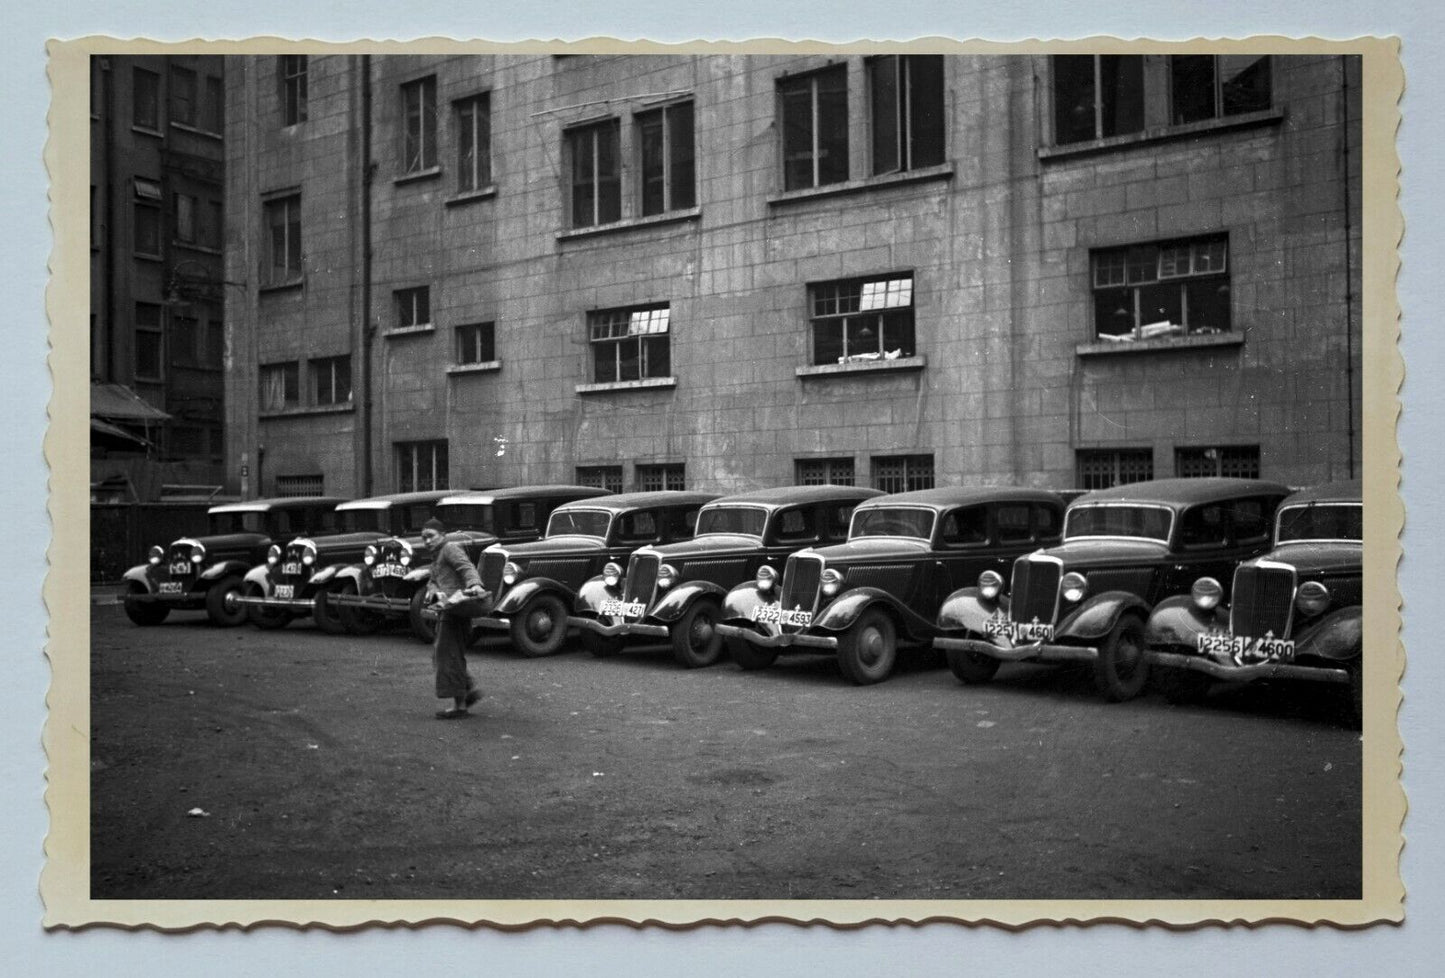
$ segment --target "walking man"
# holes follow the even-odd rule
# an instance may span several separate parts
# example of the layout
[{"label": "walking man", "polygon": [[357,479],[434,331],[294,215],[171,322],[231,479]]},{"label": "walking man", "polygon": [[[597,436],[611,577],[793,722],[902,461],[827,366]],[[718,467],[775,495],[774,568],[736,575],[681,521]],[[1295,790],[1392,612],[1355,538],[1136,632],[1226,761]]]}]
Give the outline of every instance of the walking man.
[{"label": "walking man", "polygon": [[459,719],[469,716],[469,708],[481,697],[467,668],[465,653],[470,637],[470,620],[476,612],[478,601],[487,595],[478,572],[459,543],[445,540],[446,526],[434,517],[423,525],[422,541],[433,556],[429,586],[439,614],[435,635],[434,656],[436,697],[443,699],[451,698],[455,704],[434,714],[439,719]]}]

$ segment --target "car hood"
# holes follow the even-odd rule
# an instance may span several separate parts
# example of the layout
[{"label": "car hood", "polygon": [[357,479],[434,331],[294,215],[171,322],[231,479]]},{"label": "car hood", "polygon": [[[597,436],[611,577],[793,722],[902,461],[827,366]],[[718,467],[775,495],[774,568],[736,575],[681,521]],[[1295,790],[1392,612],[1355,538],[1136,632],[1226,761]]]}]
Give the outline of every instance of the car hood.
[{"label": "car hood", "polygon": [[1299,574],[1362,572],[1362,547],[1359,543],[1341,542],[1300,542],[1281,545],[1261,559],[1293,565]]},{"label": "car hood", "polygon": [[921,539],[900,537],[873,537],[854,540],[845,543],[810,549],[807,553],[819,555],[828,563],[845,561],[899,558],[906,559],[915,559],[930,552],[930,542]]},{"label": "car hood", "polygon": [[[362,549],[367,545],[387,538],[389,534],[378,531],[359,531],[350,533],[308,537],[315,545],[319,556],[355,549]],[[287,541],[288,548],[291,541]]]},{"label": "car hood", "polygon": [[1069,542],[1041,551],[1045,555],[1062,560],[1066,568],[1084,567],[1157,561],[1166,559],[1169,553],[1168,546],[1157,541],[1127,538],[1089,538]]},{"label": "car hood", "polygon": [[511,557],[529,558],[561,554],[595,553],[607,549],[605,542],[599,538],[583,535],[561,535],[541,540],[506,546],[502,548]]},{"label": "car hood", "polygon": [[[266,543],[270,538],[262,533],[238,533],[177,538],[196,541],[206,548],[208,554],[220,551],[233,551],[250,550]],[[178,540],[173,540],[168,544],[167,548],[175,545]]]},{"label": "car hood", "polygon": [[720,534],[708,535],[690,540],[649,547],[664,557],[705,557],[739,553],[754,553],[763,547],[758,537],[742,534]]}]

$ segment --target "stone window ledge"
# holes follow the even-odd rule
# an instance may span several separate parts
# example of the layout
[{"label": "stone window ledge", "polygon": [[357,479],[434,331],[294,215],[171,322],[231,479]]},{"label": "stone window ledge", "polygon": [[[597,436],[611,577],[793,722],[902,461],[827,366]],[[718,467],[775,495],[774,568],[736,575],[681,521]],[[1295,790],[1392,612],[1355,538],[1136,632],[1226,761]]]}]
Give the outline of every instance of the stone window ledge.
[{"label": "stone window ledge", "polygon": [[556,241],[563,242],[594,236],[625,232],[658,226],[700,220],[701,210],[698,206],[690,209],[673,211],[662,214],[624,220],[588,227],[564,230],[556,233]]},{"label": "stone window ledge", "polygon": [[345,404],[308,406],[288,408],[281,411],[261,411],[258,416],[262,419],[273,419],[354,413],[354,405],[349,402]]},{"label": "stone window ledge", "polygon": [[450,365],[446,369],[446,374],[453,375],[474,374],[496,372],[501,369],[501,361],[494,360],[482,362]]},{"label": "stone window ledge", "polygon": [[588,394],[622,392],[640,390],[674,388],[676,384],[676,378],[671,376],[630,381],[586,384],[577,385],[574,391],[578,394]]},{"label": "stone window ledge", "polygon": [[386,331],[381,335],[387,338],[401,338],[418,335],[430,334],[435,332],[435,328],[434,324],[428,323],[414,326],[394,328]]},{"label": "stone window ledge", "polygon": [[767,204],[772,207],[839,195],[864,192],[891,187],[940,180],[951,180],[954,176],[954,168],[951,163],[937,166],[881,175],[858,180],[852,180],[839,183],[784,192],[767,198]]},{"label": "stone window ledge", "polygon": [[1194,137],[1226,131],[1282,123],[1284,111],[1278,108],[1264,110],[1186,124],[1152,128],[1136,133],[1041,148],[1036,153],[1041,162],[1117,150],[1166,141]]},{"label": "stone window ledge", "polygon": [[257,289],[260,294],[269,294],[300,290],[304,284],[304,277],[299,277],[288,281],[263,285]]},{"label": "stone window ledge", "polygon": [[393,184],[397,186],[439,178],[443,172],[440,166],[434,166],[425,169],[402,174],[394,178]]},{"label": "stone window ledge", "polygon": [[443,205],[449,208],[464,205],[478,201],[490,199],[496,197],[497,189],[495,184],[490,184],[476,190],[461,192],[445,200]]},{"label": "stone window ledge", "polygon": [[1131,341],[1102,341],[1079,344],[1076,348],[1076,355],[1081,357],[1104,355],[1121,355],[1190,350],[1204,348],[1235,347],[1244,345],[1244,335],[1239,332],[1195,335]]},{"label": "stone window ledge", "polygon": [[220,133],[176,121],[171,121],[170,125],[173,129],[214,140],[219,142],[223,140],[223,135]]},{"label": "stone window ledge", "polygon": [[800,367],[795,370],[797,376],[804,379],[866,373],[922,370],[926,365],[926,355],[918,355],[890,360],[857,361],[845,363],[828,364]]}]

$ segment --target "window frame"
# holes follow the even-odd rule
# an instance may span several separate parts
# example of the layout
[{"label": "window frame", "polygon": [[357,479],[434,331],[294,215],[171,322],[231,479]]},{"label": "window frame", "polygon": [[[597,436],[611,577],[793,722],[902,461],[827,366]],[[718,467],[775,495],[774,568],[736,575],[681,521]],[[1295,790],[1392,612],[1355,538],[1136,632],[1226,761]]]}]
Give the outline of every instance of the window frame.
[{"label": "window frame", "polygon": [[[161,115],[161,82],[159,73],[139,66],[134,66],[132,70],[132,127],[152,132],[160,132],[162,124]],[[141,84],[143,78],[149,81],[148,88]]]},{"label": "window frame", "polygon": [[[448,439],[442,439],[400,441],[394,442],[395,481],[398,492],[437,490],[450,489]],[[421,461],[426,461],[427,477],[425,486],[420,476],[422,470]]]},{"label": "window frame", "polygon": [[[589,369],[593,383],[603,384],[632,382],[671,377],[671,303],[663,302],[587,311],[587,338],[589,349]],[[637,377],[624,377],[623,348],[635,340]],[[610,344],[613,351],[611,377],[603,377],[599,369],[603,344]],[[664,352],[664,364],[658,368],[652,367],[658,348]],[[610,335],[599,335],[599,330],[606,330]],[[661,329],[655,325],[660,318]]]},{"label": "window frame", "polygon": [[[1053,131],[1053,145],[1060,146],[1076,145],[1121,136],[1134,135],[1144,132],[1148,124],[1148,107],[1150,92],[1144,55],[1116,54],[1088,54],[1084,55],[1050,55],[1050,90],[1052,111],[1049,116]],[[1064,128],[1060,123],[1063,107],[1069,103],[1060,98],[1061,78],[1060,66],[1064,58],[1092,58],[1092,74],[1089,84],[1093,113],[1092,125],[1089,136],[1064,139],[1060,137]],[[1106,78],[1104,59],[1117,59],[1120,67],[1127,67],[1137,72],[1137,105],[1129,105],[1127,111],[1137,116],[1137,125],[1131,120],[1109,124],[1107,117],[1122,112],[1119,104],[1115,104],[1110,112],[1106,112],[1106,103],[1110,98],[1104,94]],[[1117,90],[1112,97],[1118,99]],[[1120,84],[1116,77],[1115,86]]]},{"label": "window frame", "polygon": [[[1180,478],[1226,477],[1259,479],[1263,462],[1259,444],[1231,444],[1233,445],[1176,446],[1174,452],[1174,475]],[[1207,471],[1203,471],[1205,462],[1212,463]]]},{"label": "window frame", "polygon": [[[1170,55],[1168,67],[1168,103],[1170,124],[1177,126],[1224,119],[1257,111],[1266,111],[1274,106],[1274,68],[1273,57],[1267,54],[1254,56],[1251,65],[1263,63],[1265,83],[1263,104],[1248,104],[1238,108],[1230,109],[1227,92],[1229,86],[1222,71],[1222,59],[1251,57],[1251,55],[1227,55],[1218,53],[1202,55]],[[1186,60],[1208,58],[1210,62],[1209,100],[1211,108],[1209,114],[1184,116],[1188,112],[1181,104],[1180,67]]]},{"label": "window frame", "polygon": [[[134,331],[135,337],[133,354],[134,374],[138,381],[164,382],[166,378],[166,346],[163,308],[159,303],[136,302],[134,312]],[[146,349],[154,352],[148,355],[153,358],[154,371],[143,370],[142,341],[144,336]]]},{"label": "window frame", "polygon": [[[828,457],[830,458],[794,459],[795,484],[802,486],[819,485],[856,486],[856,465],[853,457]],[[846,467],[847,481],[833,481],[835,469],[842,469]],[[818,477],[810,474],[807,468],[822,465],[821,481],[817,481]]]},{"label": "window frame", "polygon": [[[258,371],[260,414],[275,414],[301,407],[300,371],[300,362],[295,360],[259,364]],[[278,402],[267,389],[277,386],[274,379],[280,377],[279,389],[281,396]]]},{"label": "window frame", "polygon": [[[622,154],[620,118],[610,117],[567,128],[564,133],[567,156],[566,176],[569,227],[573,229],[591,228],[613,223],[622,219]],[[604,136],[611,155],[613,170],[608,174],[602,173]],[[585,214],[579,203],[583,188],[590,188],[590,206]],[[587,150],[584,158],[590,162],[585,179],[578,180],[582,166],[584,142]]]},{"label": "window frame", "polygon": [[[1124,447],[1116,448],[1076,449],[1076,473],[1079,487],[1088,491],[1154,479],[1154,453],[1152,447]],[[1091,485],[1091,481],[1098,482],[1096,475],[1091,476],[1090,469],[1091,463],[1096,466],[1102,462],[1109,462],[1110,479],[1107,483]],[[1147,471],[1134,478],[1120,479],[1126,472],[1126,463],[1132,467],[1147,462]],[[1138,472],[1138,468],[1128,468],[1129,475]]]},{"label": "window frame", "polygon": [[[890,54],[865,58],[865,70],[870,109],[869,128],[871,174],[875,176],[907,172],[943,164],[947,159],[946,60],[940,55],[908,55]],[[923,66],[927,59],[936,62],[938,87],[936,94],[937,138],[937,158],[925,154],[918,146],[926,137],[916,131],[926,110],[915,111],[915,93],[923,83],[915,77],[915,69]],[[893,92],[896,96],[889,117],[883,114],[883,96],[888,93],[879,90],[883,71],[890,65],[892,69]],[[885,124],[891,128],[893,166],[880,159],[879,150],[891,133],[880,130]]]},{"label": "window frame", "polygon": [[[263,202],[263,211],[266,230],[266,285],[271,286],[283,286],[296,284],[304,280],[304,259],[300,192],[267,198]],[[278,264],[277,231],[282,231],[279,256],[283,260]]]},{"label": "window frame", "polygon": [[635,482],[640,492],[664,491],[674,490],[681,491],[686,489],[686,462],[676,463],[648,463],[638,464],[635,468]]},{"label": "window frame", "polygon": [[[808,190],[847,182],[851,176],[850,125],[848,99],[848,74],[846,62],[824,66],[809,72],[784,76],[777,79],[776,89],[781,181],[784,192]],[[801,120],[793,121],[788,111],[789,99],[797,97],[793,91],[807,85],[809,114],[807,121],[808,149],[806,153],[793,153],[797,160],[808,160],[809,181],[794,181],[794,169],[789,155],[790,135],[802,125]],[[841,77],[841,137],[836,133],[827,133],[827,145],[823,145],[825,124],[820,97],[819,80]],[[830,166],[825,178],[822,161],[835,147],[841,150],[841,158],[837,166]],[[839,111],[837,106],[830,106],[829,115]],[[830,126],[838,121],[830,117],[826,122]]]},{"label": "window frame", "polygon": [[[393,290],[393,307],[396,316],[394,330],[400,332],[434,329],[432,306],[430,300],[430,285],[420,285]],[[415,318],[420,315],[423,304],[425,308],[425,319]],[[413,317],[408,321],[407,315]],[[417,299],[423,300],[418,304]]]},{"label": "window frame", "polygon": [[[1233,308],[1233,272],[1228,231],[1209,234],[1093,249],[1089,253],[1089,287],[1095,339],[1102,342],[1121,342],[1234,333]],[[1182,321],[1153,319],[1144,309],[1146,293],[1156,293],[1157,301],[1172,302],[1169,293],[1177,284],[1176,305]],[[1131,325],[1125,332],[1106,332],[1100,320],[1106,318],[1105,307],[1116,305],[1108,319],[1127,317]],[[1224,297],[1202,313],[1192,312],[1191,296],[1207,295],[1212,288],[1215,295]],[[1195,316],[1212,312],[1225,316],[1198,324],[1191,321]],[[1180,271],[1180,257],[1186,258],[1188,267]]]},{"label": "window frame", "polygon": [[[438,169],[437,140],[438,127],[436,105],[437,79],[434,74],[400,84],[401,122],[399,129],[401,142],[400,151],[401,171],[403,175],[416,175]],[[414,107],[412,96],[414,92],[416,96]]]},{"label": "window frame", "polygon": [[[934,488],[936,484],[936,463],[933,453],[912,453],[895,455],[875,455],[870,458],[870,480],[872,487],[889,494]],[[900,475],[886,474],[883,468],[901,464],[902,470]],[[903,482],[901,488],[889,488],[882,483],[889,479],[899,479]]]},{"label": "window frame", "polygon": [[175,240],[185,244],[199,244],[198,222],[200,205],[199,195],[179,192],[172,193]]},{"label": "window frame", "polygon": [[195,128],[197,124],[199,91],[197,83],[198,78],[196,70],[185,66],[172,64],[170,68],[169,116],[172,124]]},{"label": "window frame", "polygon": [[464,194],[480,192],[493,185],[491,142],[491,90],[453,100],[453,116],[456,124],[457,152],[457,191]]},{"label": "window frame", "polygon": [[[807,288],[808,300],[810,362],[813,366],[873,362],[911,358],[917,355],[916,281],[912,270],[810,283]],[[858,353],[850,353],[850,337],[854,326],[859,326],[857,338],[870,333],[877,345]],[[898,357],[888,357],[888,338],[898,331],[905,333],[907,341],[898,346]],[[819,343],[820,334],[835,329],[839,330],[838,356],[833,355],[834,346]],[[906,303],[891,303],[892,296],[906,294]]]},{"label": "window frame", "polygon": [[588,465],[575,467],[575,476],[578,485],[604,489],[613,493],[621,493],[623,489],[623,467],[619,465]]},{"label": "window frame", "polygon": [[[694,100],[686,99],[633,114],[637,161],[637,213],[644,218],[694,208],[697,203],[696,113]],[[650,142],[647,131],[654,124],[658,130],[657,161],[649,160]],[[654,208],[649,193],[649,183],[654,180],[660,181],[660,202]],[[678,132],[682,124],[678,117],[686,111],[685,134]],[[685,158],[680,154],[685,144]]]},{"label": "window frame", "polygon": [[[483,321],[471,323],[460,324],[454,327],[454,365],[465,366],[496,362],[495,337],[495,321]],[[474,355],[468,356],[468,347],[476,351]],[[469,343],[468,336],[474,336],[474,340]]]},{"label": "window frame", "polygon": [[277,65],[279,94],[283,127],[290,127],[308,120],[308,107],[309,65],[307,54],[279,55]]},{"label": "window frame", "polygon": [[[311,406],[318,408],[348,406],[352,404],[353,386],[351,367],[351,355],[308,359],[309,390]],[[344,386],[344,398],[340,393]]]}]

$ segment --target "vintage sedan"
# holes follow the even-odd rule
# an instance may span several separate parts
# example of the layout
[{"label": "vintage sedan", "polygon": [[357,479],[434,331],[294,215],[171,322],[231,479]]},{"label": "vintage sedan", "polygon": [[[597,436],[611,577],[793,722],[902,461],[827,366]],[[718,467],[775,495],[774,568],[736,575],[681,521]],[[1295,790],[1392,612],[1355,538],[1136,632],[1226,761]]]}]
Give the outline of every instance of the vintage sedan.
[{"label": "vintage sedan", "polygon": [[[426,604],[433,555],[422,545],[419,527],[416,533],[391,537],[366,546],[361,562],[339,572],[326,600],[336,608],[342,625],[351,634],[368,634],[394,620],[407,620],[415,636],[430,643],[434,635],[435,615]],[[570,485],[544,485],[457,493],[440,499],[434,508],[434,515],[447,526],[447,540],[460,543],[470,559],[478,561],[483,550],[494,543],[515,544],[540,539],[552,511],[564,503],[610,494],[605,489]]]},{"label": "vintage sedan", "polygon": [[1290,492],[1285,486],[1258,480],[1216,477],[1138,482],[1084,494],[1067,508],[1063,544],[1028,554],[1013,562],[1010,592],[1005,596],[1003,574],[982,575],[976,584],[950,596],[940,609],[935,647],[944,650],[953,673],[964,683],[988,682],[1003,662],[1086,662],[1092,665],[1096,688],[1109,701],[1129,700],[1143,689],[1149,672],[1143,633],[1150,609],[1169,596],[1186,593],[1200,575],[1226,577],[1239,562],[1256,557],[1268,549],[1270,522],[1280,501]]},{"label": "vintage sedan", "polygon": [[1363,509],[1359,481],[1327,485],[1295,493],[1282,503],[1275,519],[1273,550],[1234,569],[1228,600],[1218,577],[1202,576],[1194,582],[1191,593],[1167,599],[1155,607],[1144,632],[1151,666],[1161,668],[1161,684],[1171,701],[1188,701],[1202,696],[1214,680],[1237,682],[1282,679],[1332,683],[1350,686],[1356,723],[1360,718],[1362,699],[1362,549]]},{"label": "vintage sedan", "polygon": [[376,496],[342,503],[336,507],[337,526],[333,533],[294,537],[283,546],[277,543],[269,548],[264,562],[248,571],[239,601],[246,606],[249,619],[255,626],[266,629],[282,628],[295,618],[310,615],[321,630],[335,634],[344,631],[337,609],[328,600],[339,573],[362,560],[367,547],[393,536],[418,534],[439,500],[452,494],[445,489]]},{"label": "vintage sedan", "polygon": [[585,647],[599,657],[618,651],[628,638],[670,642],[675,660],[691,669],[715,664],[723,650],[723,638],[715,630],[723,599],[731,588],[755,577],[764,565],[778,573],[789,555],[803,548],[845,541],[853,509],[862,501],[883,494],[873,489],[827,485],[771,489],[726,496],[701,508],[694,539],[638,549],[625,566],[610,564],[581,588],[569,624],[577,628]]},{"label": "vintage sedan", "polygon": [[262,560],[273,543],[302,533],[325,532],[334,526],[334,508],[345,500],[338,497],[309,496],[259,499],[216,505],[207,510],[208,534],[177,539],[166,546],[151,546],[146,563],[126,570],[123,606],[128,617],[138,625],[149,626],[163,622],[172,610],[204,610],[215,625],[232,626],[245,622],[246,608],[238,602],[246,572]]},{"label": "vintage sedan", "polygon": [[926,646],[936,633],[935,619],[940,603],[955,589],[986,571],[1004,569],[1017,555],[1058,541],[1064,505],[1052,492],[1016,487],[922,489],[862,501],[853,512],[847,543],[803,550],[789,557],[780,580],[771,567],[760,568],[756,580],[736,587],[726,597],[718,630],[724,635],[732,658],[745,670],[769,667],[782,651],[836,655],[844,676],[858,685],[886,680],[895,665],[899,641]]},{"label": "vintage sedan", "polygon": [[691,539],[701,506],[719,497],[714,493],[683,491],[649,491],[606,496],[568,503],[553,510],[544,540],[516,545],[496,544],[483,551],[480,571],[484,586],[494,595],[494,610],[472,622],[478,629],[508,632],[513,648],[529,657],[548,655],[559,650],[567,634],[568,610],[574,606],[579,588],[609,564],[622,564],[640,547]]}]

